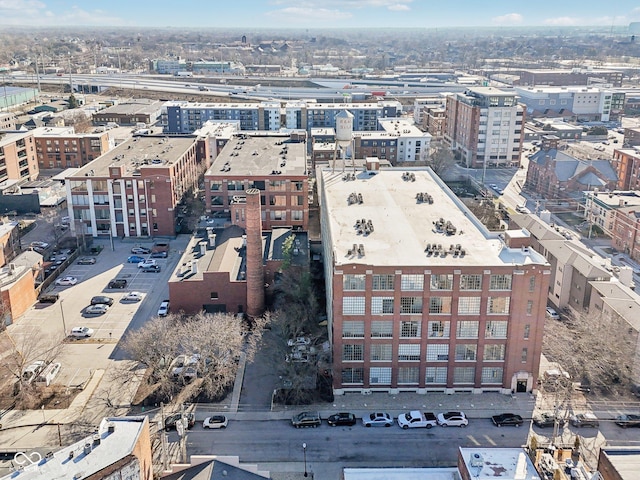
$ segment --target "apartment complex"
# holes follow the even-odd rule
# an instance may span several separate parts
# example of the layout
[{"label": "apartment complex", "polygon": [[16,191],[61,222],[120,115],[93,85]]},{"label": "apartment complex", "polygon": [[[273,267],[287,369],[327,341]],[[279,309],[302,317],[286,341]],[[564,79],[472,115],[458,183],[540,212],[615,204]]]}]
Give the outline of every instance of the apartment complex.
[{"label": "apartment complex", "polygon": [[32,132],[21,132],[12,132],[0,133],[0,183],[10,180],[14,180],[20,182],[34,180],[37,178],[39,172],[36,154],[35,142],[34,137]]},{"label": "apartment complex", "polygon": [[207,121],[239,121],[241,130],[246,131],[262,130],[277,131],[283,127],[290,130],[305,130],[310,134],[312,128],[336,128],[336,115],[345,110],[349,111],[354,117],[353,131],[374,131],[379,129],[378,118],[396,118],[402,108],[400,103],[395,101],[386,101],[374,103],[361,103],[319,104],[313,102],[300,100],[287,102],[283,110],[279,101],[269,101],[258,103],[195,103],[176,101],[165,104],[162,111],[162,123],[166,133],[191,133],[200,128]]},{"label": "apartment complex", "polygon": [[[83,234],[127,237],[174,236],[176,232],[176,207],[186,193],[197,186],[198,179],[208,165],[208,142],[196,137],[173,137],[137,136],[125,142],[83,167],[67,178],[67,200],[70,217],[79,221]],[[76,229],[76,222],[71,222],[72,229]]]},{"label": "apartment complex", "polygon": [[618,176],[617,187],[620,190],[636,190],[640,189],[640,147],[614,149],[612,164],[616,171]]},{"label": "apartment complex", "polygon": [[526,230],[506,231],[501,237],[488,231],[429,168],[375,170],[372,162],[366,170],[355,173],[332,172],[328,169],[318,171],[318,189],[322,208],[321,219],[329,331],[333,352],[333,386],[336,393],[377,390],[395,392],[401,389],[420,392],[437,391],[452,393],[458,391],[531,391],[535,388],[538,372],[550,267],[545,258],[530,247],[531,238]]},{"label": "apartment complex", "polygon": [[41,127],[32,130],[35,142],[39,168],[44,169],[75,168],[80,167],[94,160],[110,149],[109,135],[107,132],[83,134],[76,134],[74,127]]},{"label": "apartment complex", "polygon": [[627,206],[619,208],[615,211],[612,241],[612,246],[617,250],[627,254],[636,261],[640,259],[640,207],[636,206]]},{"label": "apartment complex", "polygon": [[16,115],[11,112],[0,112],[0,130],[15,130],[16,126]]},{"label": "apartment complex", "polygon": [[457,93],[447,97],[444,138],[459,159],[468,167],[499,166],[518,165],[524,136],[525,108],[518,103],[518,97],[512,92],[490,87],[473,87],[462,93]]},{"label": "apartment complex", "polygon": [[598,87],[572,87],[568,86],[556,87],[536,86],[532,87],[515,87],[514,90],[519,97],[519,101],[527,106],[527,117],[550,116],[561,116],[566,119],[574,121],[580,120],[591,121],[608,121],[616,117],[623,112],[625,96],[624,92],[616,92],[610,89]]},{"label": "apartment complex", "polygon": [[308,197],[308,176],[306,154],[305,132],[286,134],[263,132],[253,132],[237,135],[227,142],[205,175],[205,200],[207,213],[230,218],[231,223],[244,227],[245,223],[246,189],[257,188],[261,192],[260,197],[262,208],[262,225],[265,230],[270,230],[275,227],[290,226],[307,231],[309,214]]},{"label": "apartment complex", "polygon": [[616,191],[588,191],[584,193],[585,197],[584,208],[584,216],[591,225],[600,228],[607,236],[614,237],[615,214],[618,209],[629,207],[634,207],[640,210],[640,194],[636,191]]},{"label": "apartment complex", "polygon": [[278,131],[281,127],[280,102],[248,103],[193,103],[181,101],[166,102],[162,110],[162,123],[166,133],[190,133],[201,128],[208,121],[220,122],[233,121],[238,121],[241,130],[246,131],[264,130],[271,131]]}]

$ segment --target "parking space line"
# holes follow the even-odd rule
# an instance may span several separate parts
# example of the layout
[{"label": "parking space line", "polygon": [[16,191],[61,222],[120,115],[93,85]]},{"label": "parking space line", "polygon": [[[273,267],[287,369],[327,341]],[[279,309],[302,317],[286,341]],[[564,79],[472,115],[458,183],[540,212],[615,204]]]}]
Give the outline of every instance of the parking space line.
[{"label": "parking space line", "polygon": [[480,446],[481,444],[480,442],[475,439],[476,438],[471,435],[468,435],[467,438],[477,446]]},{"label": "parking space line", "polygon": [[485,435],[484,436],[484,437],[491,445],[495,447],[496,445],[497,447],[497,443],[492,440],[489,436]]}]

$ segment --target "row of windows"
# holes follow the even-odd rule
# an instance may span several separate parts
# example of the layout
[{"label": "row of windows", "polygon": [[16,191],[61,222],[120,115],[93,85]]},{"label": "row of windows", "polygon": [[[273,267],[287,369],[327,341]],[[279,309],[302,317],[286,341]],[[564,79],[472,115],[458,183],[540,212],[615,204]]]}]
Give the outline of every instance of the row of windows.
[{"label": "row of windows", "polygon": [[[424,291],[424,274],[402,274],[400,278],[400,287],[402,291]],[[345,274],[343,277],[343,290],[348,291],[364,291],[366,275],[362,274]],[[430,290],[453,290],[453,274],[432,274],[430,277]],[[464,291],[469,290],[482,290],[482,274],[461,274],[459,281],[459,289]],[[391,274],[376,274],[372,276],[372,286],[373,290],[395,290],[395,275]],[[512,274],[491,274],[489,281],[489,290],[511,290],[512,286]],[[530,277],[530,283],[533,282],[533,288],[535,288],[535,277]],[[530,291],[532,291],[531,284]]]},{"label": "row of windows", "polygon": [[[366,301],[365,297],[344,297],[342,303],[342,315],[365,315]],[[427,313],[434,314],[452,314],[452,297],[429,297]],[[458,315],[480,315],[481,297],[458,297]],[[371,314],[395,314],[395,308],[394,297],[372,297],[371,302]],[[400,314],[423,314],[423,297],[400,297]],[[486,314],[508,314],[510,306],[510,297],[488,297]]]},{"label": "row of windows", "polygon": [[[392,371],[390,367],[373,367],[369,369],[369,385],[390,385],[392,378]],[[448,371],[447,367],[427,367],[425,375],[425,384],[439,384],[443,385],[447,384]],[[453,370],[453,384],[474,384],[476,371],[474,367],[455,367]],[[481,384],[490,384],[501,385],[503,377],[503,367],[483,367],[481,371]],[[364,368],[354,367],[356,368],[343,368],[341,374],[342,384],[364,384]],[[419,384],[419,367],[399,367],[398,372],[397,384]]]},{"label": "row of windows", "polygon": [[[421,345],[417,344],[400,344],[398,347],[398,361],[421,361]],[[427,346],[427,362],[449,361],[449,344],[431,344]],[[364,345],[360,344],[344,344],[342,347],[342,362],[364,361]],[[455,353],[454,357],[455,361],[476,361],[478,345],[472,344],[459,344],[455,346]],[[392,361],[392,344],[372,344],[370,347],[370,361]],[[482,361],[504,361],[505,357],[505,344],[489,344],[484,347]]]},{"label": "row of windows", "polygon": [[[484,338],[489,339],[506,339],[508,332],[508,321],[487,321],[485,325]],[[370,338],[393,338],[394,334],[393,329],[394,325],[393,321],[373,320],[371,324]],[[479,321],[457,321],[456,326],[456,338],[479,338]],[[342,338],[365,338],[365,321],[344,321],[342,325]],[[400,338],[422,338],[422,321],[418,320],[400,322]],[[450,321],[428,321],[428,338],[450,338]],[[524,339],[528,339],[530,334],[530,325],[526,324],[524,328]]]},{"label": "row of windows", "polygon": [[[246,188],[254,187],[265,191],[265,184],[268,184],[270,191],[287,191],[287,182],[283,180],[271,181],[267,182],[263,181],[253,181],[245,185],[245,181],[241,180],[229,180],[227,183],[227,191],[242,191]],[[210,191],[221,191],[223,188],[223,180],[210,180]],[[303,191],[304,183],[303,181],[290,181],[291,191]]]},{"label": "row of windows", "polygon": [[[389,362],[393,360],[393,345],[389,343],[377,343],[369,346],[369,359],[373,362]],[[420,362],[420,345],[412,344],[399,344],[398,349],[398,360],[402,362]],[[364,362],[364,345],[355,344],[342,345],[342,362]],[[444,344],[427,345],[427,362],[449,362],[449,345]],[[457,344],[455,348],[454,360],[460,362],[477,360],[478,346],[474,344]],[[482,355],[482,360],[486,362],[499,362],[504,361],[505,345],[500,343],[485,345]]]}]

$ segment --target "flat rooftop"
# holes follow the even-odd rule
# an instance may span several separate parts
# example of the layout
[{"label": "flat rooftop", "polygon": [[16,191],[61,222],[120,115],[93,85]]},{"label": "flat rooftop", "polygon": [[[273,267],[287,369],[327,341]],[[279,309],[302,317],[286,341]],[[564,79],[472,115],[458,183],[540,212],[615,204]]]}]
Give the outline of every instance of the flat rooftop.
[{"label": "flat rooftop", "polygon": [[[116,462],[133,453],[136,443],[148,421],[146,417],[116,417],[103,419],[95,434],[66,447],[54,452],[51,458],[35,463],[28,464],[19,475],[12,473],[0,478],[7,479],[18,477],[22,480],[60,479],[85,478],[108,467]],[[114,428],[113,432],[108,431],[110,425]],[[84,445],[89,445],[86,451]]]},{"label": "flat rooftop", "polygon": [[591,196],[600,203],[610,206],[618,207],[635,206],[640,205],[640,194],[636,191],[624,191],[602,192],[584,192],[589,196]]},{"label": "flat rooftop", "polygon": [[[229,140],[205,175],[240,176],[267,176],[272,175],[275,181],[282,176],[305,176],[307,167],[306,158],[306,143],[291,141],[289,135],[275,135],[255,136],[241,135]],[[282,172],[279,174],[271,174],[275,171]]]},{"label": "flat rooftop", "polygon": [[415,126],[414,122],[406,119],[394,119],[390,118],[388,119],[379,119],[379,125],[388,133],[397,136],[409,135],[410,136],[419,136],[424,137],[429,136],[429,134],[420,130],[420,129]]},{"label": "flat rooftop", "polygon": [[164,102],[147,99],[132,99],[117,104],[94,113],[94,114],[103,116],[106,114],[133,115],[142,113],[143,114],[147,113],[150,114],[154,113],[160,110]]},{"label": "flat rooftop", "polygon": [[522,448],[459,448],[459,454],[462,459],[467,470],[474,480],[494,480],[498,479],[509,480],[540,480],[540,476],[528,456]]},{"label": "flat rooftop", "polygon": [[[546,259],[532,249],[508,249],[496,233],[490,233],[453,193],[428,167],[384,168],[377,172],[366,172],[361,169],[331,172],[328,168],[319,169],[322,208],[328,213],[323,216],[323,229],[327,228],[333,247],[335,265],[358,264],[385,266],[417,266],[452,265],[469,266],[547,264]],[[429,255],[425,252],[427,245],[441,246],[437,253]],[[459,247],[463,254],[449,255],[450,245]],[[361,244],[365,253],[357,252]],[[354,254],[353,245],[357,247]]]},{"label": "flat rooftop", "polygon": [[130,176],[141,168],[147,169],[164,168],[176,162],[196,141],[196,137],[137,136],[126,141],[79,169],[73,177],[86,176],[109,177],[109,165],[116,164],[120,166],[125,165],[125,176]]},{"label": "flat rooftop", "polygon": [[13,143],[17,141],[32,135],[32,131],[21,132],[13,131],[8,133],[0,133],[0,146],[8,145]]}]

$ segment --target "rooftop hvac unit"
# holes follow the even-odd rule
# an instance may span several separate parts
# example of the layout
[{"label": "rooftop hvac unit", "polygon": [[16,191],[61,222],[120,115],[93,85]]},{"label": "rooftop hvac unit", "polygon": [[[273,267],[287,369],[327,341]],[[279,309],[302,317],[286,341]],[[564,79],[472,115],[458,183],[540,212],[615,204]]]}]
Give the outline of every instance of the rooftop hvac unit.
[{"label": "rooftop hvac unit", "polygon": [[479,453],[472,453],[470,459],[470,463],[471,467],[482,468],[484,463],[484,461],[483,456]]}]

